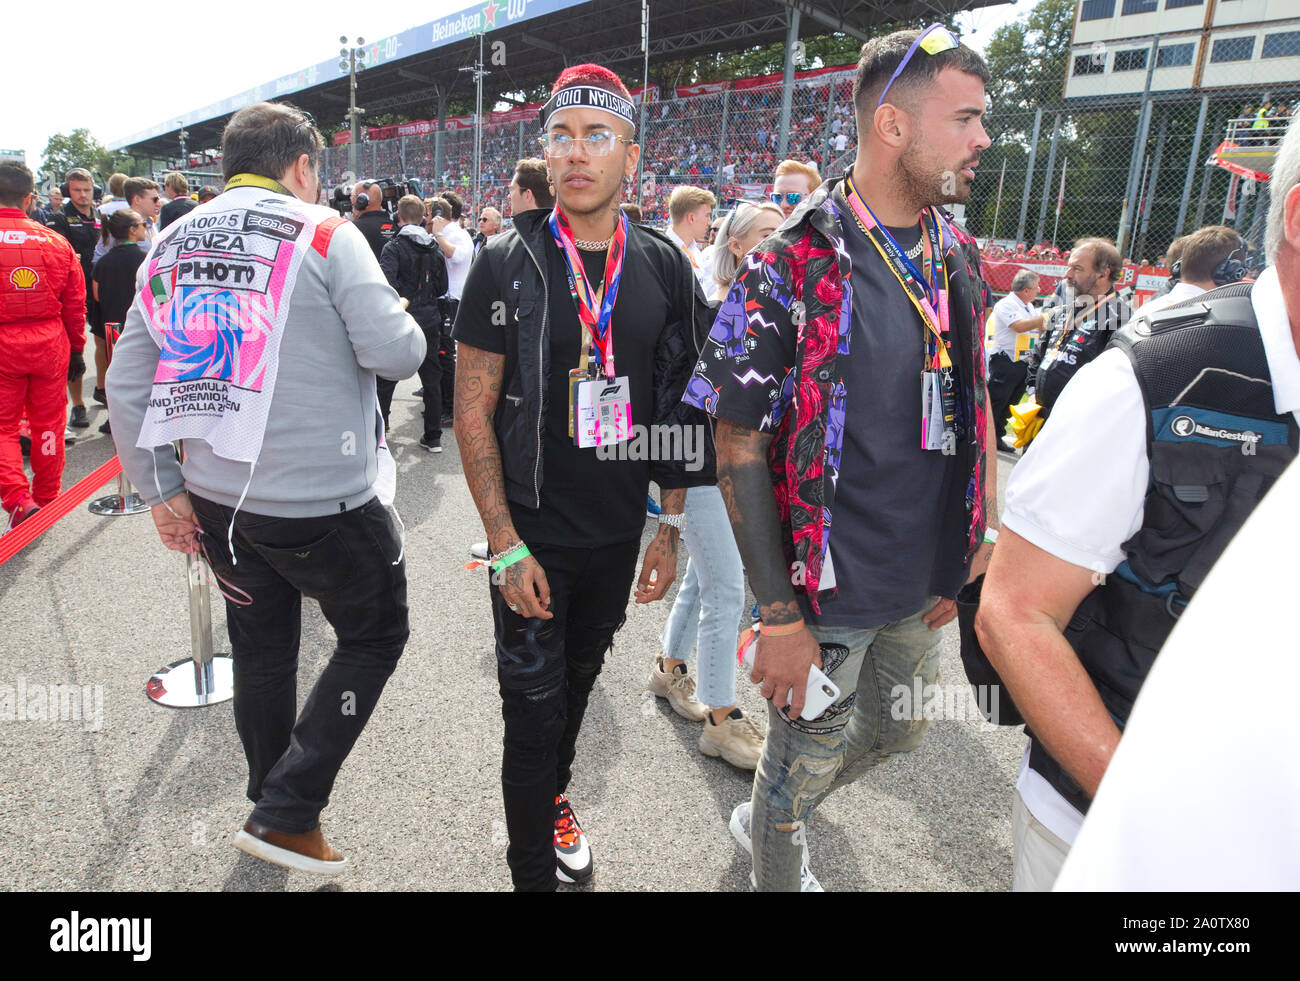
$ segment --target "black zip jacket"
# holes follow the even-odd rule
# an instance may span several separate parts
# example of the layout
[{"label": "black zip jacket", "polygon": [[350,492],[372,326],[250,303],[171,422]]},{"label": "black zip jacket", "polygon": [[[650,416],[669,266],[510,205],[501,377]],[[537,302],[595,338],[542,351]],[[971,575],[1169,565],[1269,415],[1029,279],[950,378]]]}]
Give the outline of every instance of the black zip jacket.
[{"label": "black zip jacket", "polygon": [[[507,321],[517,327],[506,331],[505,389],[495,411],[494,428],[500,447],[507,499],[533,509],[540,507],[540,491],[544,477],[543,438],[545,414],[551,396],[568,399],[567,392],[551,393],[545,383],[550,370],[549,307],[551,301],[545,239],[549,234],[547,209],[535,209],[516,215],[513,229],[490,238],[475,262],[487,262],[495,285],[494,294],[507,303]],[[716,459],[709,416],[680,401],[717,312],[704,298],[685,253],[659,232],[641,225],[629,224],[627,261],[636,261],[636,253],[664,249],[677,266],[680,289],[673,329],[665,330],[655,353],[652,425],[703,425],[710,438],[706,439],[704,466],[699,471],[687,471],[684,460],[651,460],[651,477],[664,491],[716,484]],[[565,296],[554,298],[556,302],[572,302]]]}]

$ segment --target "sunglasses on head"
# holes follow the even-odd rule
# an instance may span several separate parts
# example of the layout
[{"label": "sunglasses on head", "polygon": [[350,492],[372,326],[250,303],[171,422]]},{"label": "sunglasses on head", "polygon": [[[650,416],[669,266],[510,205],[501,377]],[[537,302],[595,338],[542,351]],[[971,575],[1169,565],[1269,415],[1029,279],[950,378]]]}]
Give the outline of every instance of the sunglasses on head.
[{"label": "sunglasses on head", "polygon": [[918,49],[932,56],[959,47],[960,41],[954,34],[941,24],[936,22],[925,29],[910,46],[901,61],[884,88],[878,101],[877,109],[883,104],[891,86],[901,75]]},{"label": "sunglasses on head", "polygon": [[781,193],[773,192],[768,195],[772,203],[781,204],[783,197],[785,202],[791,205],[797,205],[802,199],[804,195],[799,192],[789,192]]}]

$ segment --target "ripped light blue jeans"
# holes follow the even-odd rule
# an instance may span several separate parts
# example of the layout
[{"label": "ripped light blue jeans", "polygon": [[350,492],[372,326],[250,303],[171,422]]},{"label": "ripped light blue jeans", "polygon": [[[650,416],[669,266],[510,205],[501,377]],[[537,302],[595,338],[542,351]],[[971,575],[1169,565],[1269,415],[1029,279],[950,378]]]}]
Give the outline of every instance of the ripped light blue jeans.
[{"label": "ripped light blue jeans", "polygon": [[939,600],[932,596],[921,611],[901,620],[874,628],[810,627],[818,643],[847,646],[848,654],[837,659],[823,650],[823,669],[840,690],[842,698],[812,723],[802,719],[788,720],[769,703],[767,733],[753,788],[751,822],[754,869],[757,891],[799,891],[801,859],[806,822],[814,807],[830,792],[852,782],[877,763],[919,747],[930,721],[893,718],[894,686],[912,688],[915,677],[924,685],[938,683],[941,631],[931,631],[921,619]]},{"label": "ripped light blue jeans", "polygon": [[688,488],[685,503],[686,526],[683,535],[689,555],[686,573],[660,639],[663,656],[688,662],[693,646],[698,651],[696,699],[710,708],[722,708],[736,704],[736,651],[740,622],[746,608],[743,564],[720,491],[715,485]]}]

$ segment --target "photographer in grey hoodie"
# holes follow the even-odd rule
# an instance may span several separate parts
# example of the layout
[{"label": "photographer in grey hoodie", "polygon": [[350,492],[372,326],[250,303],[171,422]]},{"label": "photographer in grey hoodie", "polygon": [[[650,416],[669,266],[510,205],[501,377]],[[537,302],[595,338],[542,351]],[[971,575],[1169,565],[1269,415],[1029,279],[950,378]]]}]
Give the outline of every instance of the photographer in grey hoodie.
[{"label": "photographer in grey hoodie", "polygon": [[[176,551],[204,554],[222,584],[234,661],[234,717],[249,765],[248,797],[256,806],[234,843],[257,858],[329,876],[343,871],[347,860],[327,844],[318,823],[338,772],[373,710],[409,636],[405,565],[394,521],[378,497],[382,460],[392,467],[381,441],[375,377],[407,378],[427,352],[424,336],[385,280],[361,232],[316,202],[322,139],[309,116],[286,104],[256,103],[235,113],[223,133],[226,191],[161,232],[137,276],[137,291],[106,379],[112,432],[126,474],[146,497],[163,544]],[[314,598],[337,634],[338,645],[297,718],[296,680],[302,596]],[[174,440],[184,440],[185,463],[177,463]]]}]

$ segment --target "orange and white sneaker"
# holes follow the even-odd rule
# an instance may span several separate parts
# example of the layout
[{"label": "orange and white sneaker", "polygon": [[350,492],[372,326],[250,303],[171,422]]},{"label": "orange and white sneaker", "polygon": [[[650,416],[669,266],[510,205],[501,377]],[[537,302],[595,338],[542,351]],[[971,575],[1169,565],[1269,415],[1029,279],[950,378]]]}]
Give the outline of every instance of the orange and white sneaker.
[{"label": "orange and white sneaker", "polygon": [[584,834],[576,819],[566,795],[558,795],[555,800],[556,811],[553,840],[557,860],[556,873],[558,881],[566,883],[580,883],[591,877],[594,870],[591,852]]}]

